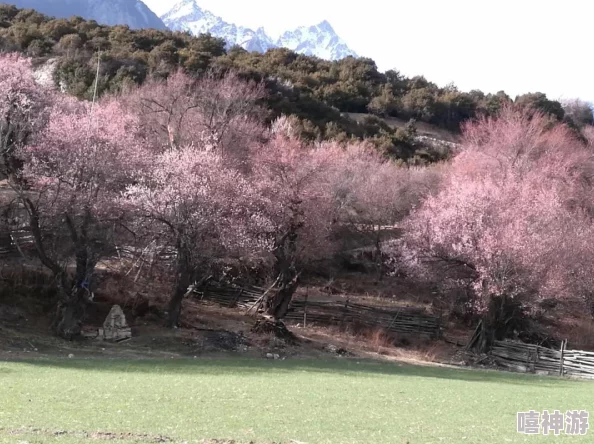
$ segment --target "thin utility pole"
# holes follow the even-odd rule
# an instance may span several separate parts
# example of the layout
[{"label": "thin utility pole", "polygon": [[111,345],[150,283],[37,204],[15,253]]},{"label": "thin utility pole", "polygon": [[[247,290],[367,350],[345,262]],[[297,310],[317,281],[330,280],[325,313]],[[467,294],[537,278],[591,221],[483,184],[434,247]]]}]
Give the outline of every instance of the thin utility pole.
[{"label": "thin utility pole", "polygon": [[96,100],[98,88],[98,84],[100,69],[100,62],[101,52],[99,49],[98,56],[98,61],[97,66],[96,77],[95,81],[93,99],[92,103],[92,107],[93,109]]},{"label": "thin utility pole", "polygon": [[93,97],[91,107],[89,114],[88,129],[88,135],[90,136],[91,127],[94,108],[97,96],[98,89],[98,85],[100,69],[100,62],[101,52],[100,50],[98,51],[97,68],[94,89]]}]

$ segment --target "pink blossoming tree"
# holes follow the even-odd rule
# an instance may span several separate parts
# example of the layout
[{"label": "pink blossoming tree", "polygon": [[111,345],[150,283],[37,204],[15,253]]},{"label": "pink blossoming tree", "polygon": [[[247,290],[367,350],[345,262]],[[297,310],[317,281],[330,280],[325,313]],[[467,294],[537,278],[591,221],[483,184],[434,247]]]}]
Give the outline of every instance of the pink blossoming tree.
[{"label": "pink blossoming tree", "polygon": [[262,236],[260,227],[268,221],[260,211],[258,189],[250,184],[246,175],[252,146],[262,140],[264,130],[259,121],[261,111],[257,103],[263,96],[263,86],[241,81],[235,74],[218,77],[211,73],[196,80],[179,71],[164,81],[152,80],[124,97],[125,106],[138,116],[142,133],[153,152],[150,164],[139,183],[128,188],[125,201],[139,216],[137,225],[147,237],[175,247],[177,258],[175,269],[175,282],[168,308],[168,325],[172,327],[179,325],[183,299],[192,284],[208,274],[209,267],[216,259],[262,251],[267,241]]},{"label": "pink blossoming tree", "polygon": [[14,179],[21,164],[15,156],[15,151],[27,144],[33,134],[43,128],[47,117],[46,108],[51,99],[51,95],[36,84],[34,78],[30,60],[16,54],[0,54],[0,176],[10,176]]},{"label": "pink blossoming tree", "polygon": [[[560,125],[553,125],[541,114],[528,114],[508,107],[503,110],[498,118],[487,118],[467,124],[464,131],[463,150],[452,162],[450,173],[440,193],[427,199],[424,205],[411,216],[406,225],[406,259],[424,273],[437,272],[435,279],[461,286],[470,286],[474,297],[474,308],[482,317],[483,330],[474,344],[485,350],[496,336],[506,334],[506,307],[510,302],[521,303],[525,308],[544,298],[588,298],[594,281],[594,249],[590,248],[594,230],[592,204],[593,193],[591,177],[594,170],[591,148],[576,139],[570,130]],[[435,259],[446,266],[436,268]]]},{"label": "pink blossoming tree", "polygon": [[236,74],[230,73],[220,77],[211,72],[200,78],[193,78],[179,70],[165,80],[150,80],[123,97],[133,113],[139,116],[142,128],[150,144],[158,150],[175,149],[196,144],[207,143],[230,158],[244,159],[247,154],[246,147],[262,136],[264,130],[260,123],[264,111],[258,106],[258,101],[264,97],[264,85],[240,81]]},{"label": "pink blossoming tree", "polygon": [[[28,187],[20,196],[29,214],[31,232],[34,236],[38,255],[43,264],[53,272],[60,286],[61,298],[54,326],[58,335],[69,338],[79,335],[89,288],[97,261],[111,249],[114,232],[126,216],[117,202],[122,192],[137,179],[147,157],[146,153],[137,137],[138,123],[134,117],[125,112],[117,101],[110,100],[94,105],[61,97],[51,108],[47,125],[20,153],[24,165],[21,174]],[[73,258],[76,270],[72,278],[67,270]]]},{"label": "pink blossoming tree", "polygon": [[179,325],[183,299],[190,287],[199,277],[207,274],[209,264],[217,258],[248,255],[254,250],[265,248],[266,241],[260,238],[260,233],[267,220],[260,215],[259,198],[254,189],[239,172],[229,167],[212,146],[205,143],[200,146],[193,145],[167,151],[152,158],[151,166],[137,184],[128,187],[125,197],[125,204],[138,215],[138,223],[152,238],[164,244],[175,246],[176,251],[175,282],[168,309],[168,324],[172,327]]},{"label": "pink blossoming tree", "polygon": [[287,312],[289,305],[298,286],[302,267],[306,264],[318,259],[329,257],[333,252],[332,231],[336,216],[336,208],[333,203],[328,173],[333,160],[333,152],[324,146],[310,146],[299,139],[293,130],[289,119],[283,117],[274,122],[267,142],[253,151],[251,180],[264,200],[263,213],[270,222],[268,229],[263,232],[272,244],[272,254],[274,258],[274,274],[276,281],[273,290],[268,293],[262,302],[262,312],[276,320],[282,319]]},{"label": "pink blossoming tree", "polygon": [[436,192],[440,179],[440,167],[414,168],[399,167],[396,163],[384,158],[371,146],[359,143],[342,146],[335,143],[327,143],[328,148],[333,154],[332,168],[327,172],[331,185],[340,223],[347,228],[365,236],[375,247],[375,255],[379,265],[380,278],[383,272],[382,248],[384,243],[389,237],[389,233],[394,231],[396,225],[430,194]]}]

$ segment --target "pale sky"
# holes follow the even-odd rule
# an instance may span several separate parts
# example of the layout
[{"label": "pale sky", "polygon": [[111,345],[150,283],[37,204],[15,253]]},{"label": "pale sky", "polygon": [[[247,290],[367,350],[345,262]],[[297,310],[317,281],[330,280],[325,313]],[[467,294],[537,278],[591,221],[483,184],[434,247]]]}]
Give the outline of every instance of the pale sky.
[{"label": "pale sky", "polygon": [[[198,0],[198,4],[229,22],[255,29],[262,25],[273,37],[296,26],[316,24],[325,19],[358,55],[373,58],[381,71],[394,68],[409,76],[420,74],[441,86],[453,82],[462,90],[480,89],[487,93],[504,90],[513,97],[517,94],[540,91],[546,93],[551,99],[578,98],[594,102],[594,54],[592,42],[594,13],[594,0],[368,0],[352,2],[341,0],[303,0],[290,2],[279,0]],[[172,7],[177,0],[144,0],[159,16]]]}]

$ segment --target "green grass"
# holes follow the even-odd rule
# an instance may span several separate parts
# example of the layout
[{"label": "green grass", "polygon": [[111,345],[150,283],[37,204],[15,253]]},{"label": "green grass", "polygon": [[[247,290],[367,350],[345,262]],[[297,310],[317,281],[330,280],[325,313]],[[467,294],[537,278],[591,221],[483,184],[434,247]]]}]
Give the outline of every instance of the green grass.
[{"label": "green grass", "polygon": [[[527,436],[516,434],[516,411],[591,409],[594,416],[594,383],[502,373],[405,366],[346,360],[296,360],[276,361],[244,359],[141,361],[55,359],[26,362],[0,362],[0,442],[29,443],[55,443],[103,442],[100,436],[89,440],[80,432],[132,433],[126,439],[110,441],[120,443],[151,441],[137,434],[162,435],[174,440],[194,442],[207,438],[235,439],[240,442],[289,442],[293,440],[308,443],[453,443],[594,442],[594,430],[586,437],[559,437]],[[55,435],[55,431],[69,432]]]}]

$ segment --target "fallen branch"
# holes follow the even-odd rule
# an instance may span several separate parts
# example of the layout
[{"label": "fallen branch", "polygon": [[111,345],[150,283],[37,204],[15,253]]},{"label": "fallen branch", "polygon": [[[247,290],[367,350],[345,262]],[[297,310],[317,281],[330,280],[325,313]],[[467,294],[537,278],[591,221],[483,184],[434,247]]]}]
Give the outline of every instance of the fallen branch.
[{"label": "fallen branch", "polygon": [[262,303],[266,295],[276,286],[279,281],[280,277],[280,274],[275,281],[258,299],[252,306],[247,309],[246,314],[249,314],[251,310],[255,308],[256,306],[260,306]]}]

